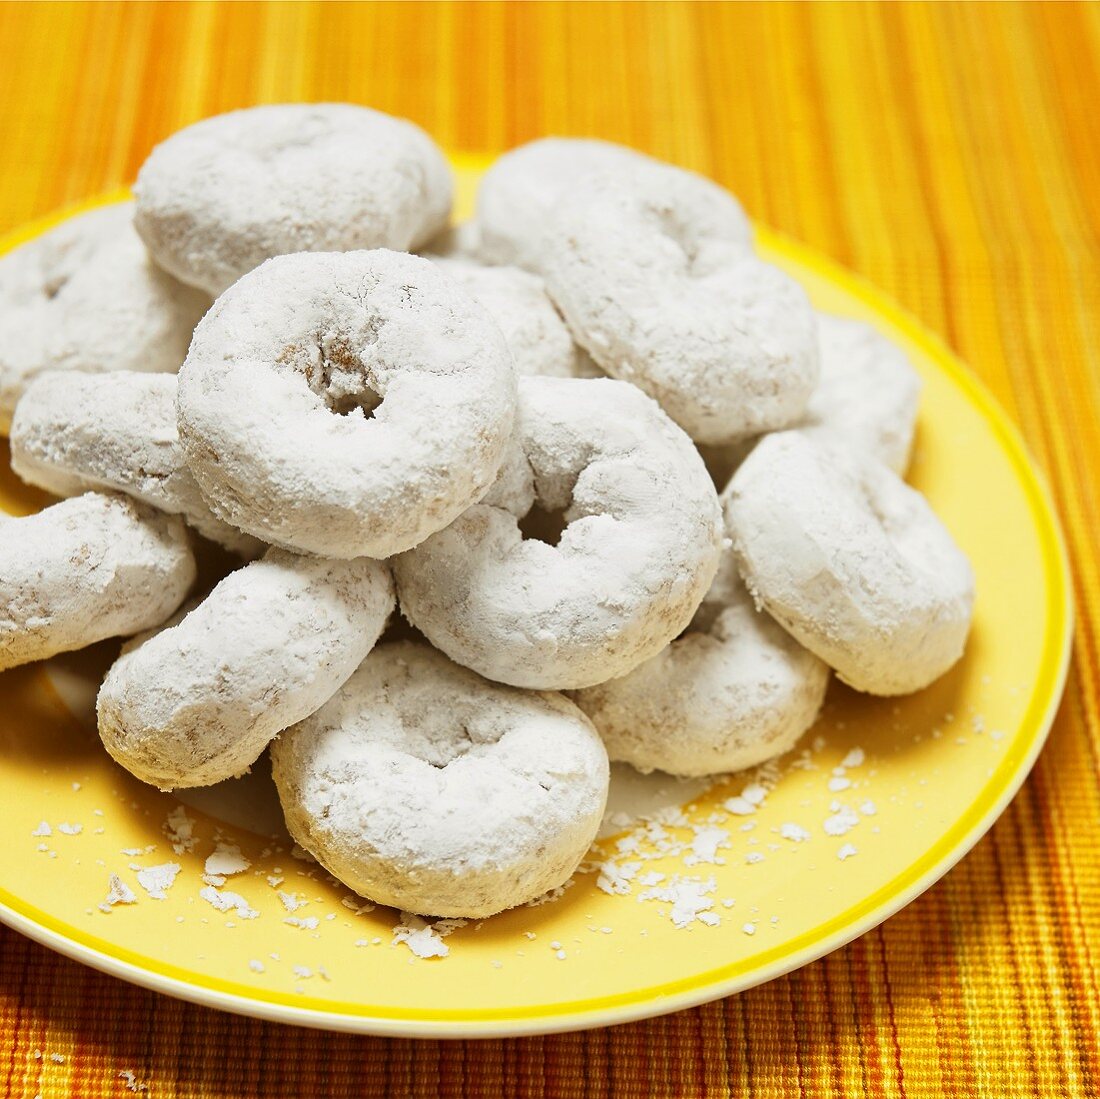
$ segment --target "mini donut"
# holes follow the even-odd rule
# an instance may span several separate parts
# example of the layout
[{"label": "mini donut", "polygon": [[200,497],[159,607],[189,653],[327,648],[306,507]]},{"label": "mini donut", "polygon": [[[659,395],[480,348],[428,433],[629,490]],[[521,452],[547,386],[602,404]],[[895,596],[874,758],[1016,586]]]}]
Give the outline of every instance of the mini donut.
[{"label": "mini donut", "polygon": [[[501,156],[481,178],[477,198],[478,258],[487,263],[518,266],[540,272],[544,261],[543,238],[547,225],[553,220],[562,200],[580,190],[588,194],[587,177],[601,172],[627,179],[651,167],[665,167],[659,161],[627,147],[601,140],[549,137],[522,145]],[[691,179],[694,192],[713,196],[717,202],[729,206],[731,216],[737,218],[742,239],[748,241],[750,230],[739,207],[716,183],[681,169]]]},{"label": "mini donut", "polygon": [[272,746],[273,774],[291,835],[340,881],[366,898],[410,912],[433,916],[481,918],[529,901],[568,881],[594,839],[606,805],[609,771],[606,750],[582,712],[559,694],[522,691],[488,682],[426,646],[403,642],[378,646],[324,708],[285,732]]},{"label": "mini donut", "polygon": [[117,490],[168,513],[181,515],[200,534],[243,556],[256,557],[262,548],[258,541],[213,516],[185,462],[178,440],[175,405],[178,381],[174,375],[115,371],[96,375],[47,372],[33,380],[17,405],[11,428],[11,463],[13,471],[24,481],[59,496],[72,496],[91,490]]},{"label": "mini donut", "polygon": [[[656,653],[688,625],[717,568],[723,533],[716,493],[692,442],[638,388],[610,379],[520,378],[520,412],[512,457],[493,492],[415,550],[393,561],[402,610],[410,622],[451,658],[491,679],[517,686],[553,689],[582,688],[627,672]],[[566,525],[556,545],[523,534],[519,522],[536,506],[544,512],[560,511]]]},{"label": "mini donut", "polygon": [[193,329],[211,302],[208,296],[178,282],[154,264],[132,226],[133,204],[127,202],[101,207],[67,219],[52,230],[0,257],[0,430],[7,431],[14,408],[28,382],[45,369],[96,372],[120,369],[148,372],[176,372],[186,353]]},{"label": "mini donut", "polygon": [[716,578],[685,634],[627,675],[570,695],[597,727],[612,760],[627,762],[644,773],[659,770],[682,776],[698,776],[737,771],[757,765],[790,749],[815,721],[824,699],[829,677],[829,667],[804,648],[765,613],[757,610],[738,574],[732,553],[726,550]]},{"label": "mini donut", "polygon": [[134,190],[136,202],[135,226],[159,264],[181,280],[217,295],[270,257],[292,253],[384,248],[408,251],[427,241],[447,224],[452,200],[452,178],[443,153],[418,126],[368,108],[346,104],[291,104],[254,107],[204,119],[172,135],[154,149],[140,170]]},{"label": "mini donut", "polygon": [[180,605],[196,576],[196,567],[183,522],[126,497],[91,493],[51,505],[35,515],[9,519],[0,526],[0,670],[82,648],[110,637],[133,634],[161,623]]},{"label": "mini donut", "polygon": [[817,314],[822,375],[798,427],[806,434],[864,449],[902,476],[908,468],[920,399],[921,381],[903,350],[869,324],[824,313]]},{"label": "mini donut", "polygon": [[762,439],[732,478],[724,496],[725,513],[740,571],[757,602],[800,642],[837,671],[841,679],[858,690],[880,695],[904,694],[923,688],[952,667],[962,654],[971,621],[975,582],[969,562],[923,498],[882,463],[858,451],[826,446],[798,432],[782,432]]},{"label": "mini donut", "polygon": [[484,307],[500,327],[519,374],[573,377],[590,373],[589,356],[575,344],[561,317],[546,294],[542,279],[517,267],[489,267],[458,259],[439,257],[432,260]]},{"label": "mini donut", "polygon": [[515,370],[503,337],[489,315],[427,259],[378,249],[370,252],[305,253],[268,260],[221,296],[198,328],[179,376],[177,407],[179,434],[189,466],[216,516],[272,544],[329,557],[386,557],[412,547],[456,517],[492,485],[510,435],[516,400]]},{"label": "mini donut", "polygon": [[277,733],[316,711],[343,684],[375,644],[394,606],[393,584],[386,566],[374,560],[333,561],[271,549],[260,559],[228,575],[179,622],[123,652],[107,674],[96,701],[100,736],[110,755],[139,779],[163,789],[209,785],[246,772]]},{"label": "mini donut", "polygon": [[761,261],[748,249],[745,219],[734,199],[719,189],[701,190],[694,176],[672,167],[648,167],[626,179],[614,174],[586,178],[583,189],[562,199],[545,235],[545,255],[541,270],[549,293],[576,339],[608,375],[639,385],[698,443],[717,444],[791,425],[800,418],[818,380],[818,352],[814,313],[803,290],[779,269]]}]

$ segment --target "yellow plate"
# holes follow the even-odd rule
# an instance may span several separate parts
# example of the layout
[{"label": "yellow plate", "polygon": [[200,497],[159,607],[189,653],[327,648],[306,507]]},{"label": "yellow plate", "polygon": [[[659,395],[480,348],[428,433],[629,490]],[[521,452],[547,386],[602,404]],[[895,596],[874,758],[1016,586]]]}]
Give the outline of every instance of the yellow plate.
[{"label": "yellow plate", "polygon": [[[616,778],[615,800],[665,804],[666,839],[632,852],[638,829],[603,842],[620,872],[622,893],[607,892],[615,872],[581,874],[559,899],[458,929],[445,939],[449,957],[423,960],[392,939],[397,914],[384,908],[358,914],[342,904],[347,893],[263,831],[279,827],[266,774],[185,796],[197,840],[193,852],[173,853],[162,823],[180,801],[145,787],[108,761],[89,722],[90,668],[106,666],[112,647],[0,676],[0,814],[6,838],[0,858],[0,918],[21,932],[80,961],[141,985],[219,1008],[292,1023],[363,1032],[432,1037],[511,1035],[606,1025],[680,1009],[759,984],[830,952],[882,921],[940,878],[989,828],[1021,784],[1043,743],[1062,692],[1070,649],[1071,611],[1066,556],[1051,504],[1014,428],[981,385],[934,337],[870,287],[809,250],[760,227],[760,252],[801,280],[819,307],[872,322],[907,350],[926,383],[912,481],[930,500],[973,561],[979,585],[975,625],[964,662],[921,695],[878,701],[834,686],[823,718],[798,751],[762,777],[763,803],[734,801],[749,780],[743,775],[711,788]],[[218,834],[237,844],[252,865],[224,885],[246,898],[257,918],[218,912],[201,897],[203,864]],[[701,879],[707,909],[685,927],[674,927],[672,905],[651,895],[675,874]],[[18,485],[0,454],[0,504],[15,514],[35,509],[46,499]],[[182,868],[164,900],[150,898],[132,868],[172,861]],[[99,910],[114,871],[135,891],[137,903]],[[0,243],[0,252],[45,230],[56,218],[36,224]],[[289,914],[268,877],[309,904]],[[477,168],[460,170],[461,199],[468,209]],[[666,806],[688,802],[683,818]]]}]

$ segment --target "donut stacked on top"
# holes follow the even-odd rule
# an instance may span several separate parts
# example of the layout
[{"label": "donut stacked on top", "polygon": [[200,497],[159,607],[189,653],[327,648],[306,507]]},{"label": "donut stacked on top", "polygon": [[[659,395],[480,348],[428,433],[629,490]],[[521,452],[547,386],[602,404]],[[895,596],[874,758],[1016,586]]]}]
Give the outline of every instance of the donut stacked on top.
[{"label": "donut stacked on top", "polygon": [[[904,483],[921,387],[904,354],[866,324],[816,314],[799,285],[755,255],[750,225],[732,195],[700,176],[601,141],[545,139],[511,151],[483,177],[475,221],[448,230],[452,178],[441,151],[413,124],[350,105],[289,105],[242,110],[194,124],[155,149],[140,172],[133,202],[80,215],[0,260],[0,424],[10,424],[12,467],[24,480],[66,498],[30,518],[0,520],[0,668],[42,659],[114,636],[129,638],[99,691],[99,730],[108,752],[137,777],[164,789],[211,784],[244,773],[268,747],[290,831],[336,877],[369,898],[429,916],[486,916],[560,886],[577,868],[604,814],[610,759],[681,775],[711,775],[752,766],[788,749],[816,720],[832,670],[854,689],[887,695],[920,690],[960,659],[970,623],[974,581],[967,561],[923,499]],[[207,540],[221,546],[222,579],[196,594],[194,548]],[[419,639],[386,637],[397,605]]]}]

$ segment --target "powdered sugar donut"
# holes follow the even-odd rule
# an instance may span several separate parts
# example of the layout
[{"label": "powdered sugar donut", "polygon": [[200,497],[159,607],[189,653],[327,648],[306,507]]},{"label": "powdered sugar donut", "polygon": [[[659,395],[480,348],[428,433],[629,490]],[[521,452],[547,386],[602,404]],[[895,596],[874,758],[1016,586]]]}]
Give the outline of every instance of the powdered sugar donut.
[{"label": "powdered sugar donut", "polygon": [[481,304],[499,325],[520,374],[569,377],[582,376],[590,371],[587,354],[575,344],[561,317],[546,294],[542,280],[535,275],[515,267],[488,267],[457,259],[435,258],[434,262]]},{"label": "powdered sugar donut", "polygon": [[[580,688],[623,674],[656,653],[687,625],[715,573],[723,535],[716,493],[691,442],[639,389],[616,381],[522,377],[516,451],[493,493],[415,550],[394,560],[394,568],[402,609],[408,619],[449,656],[489,678],[518,686],[542,688]],[[522,535],[519,521],[533,509],[561,513],[566,525],[556,545]]]},{"label": "powdered sugar donut", "polygon": [[138,778],[164,789],[209,785],[246,772],[277,733],[319,709],[354,671],[381,634],[395,602],[388,568],[373,560],[335,561],[297,555],[272,548],[260,559],[226,576],[199,605],[177,623],[124,652],[108,672],[97,701],[100,738],[113,758]]},{"label": "powdered sugar donut", "polygon": [[[483,176],[478,190],[476,219],[479,258],[488,263],[509,264],[540,272],[544,262],[544,236],[547,226],[552,222],[563,199],[578,192],[590,194],[587,177],[601,173],[628,180],[647,169],[665,167],[659,161],[627,147],[601,140],[551,137],[529,142],[501,156]],[[736,221],[741,239],[747,242],[751,231],[737,203],[713,181],[680,169],[694,193],[712,198],[716,205],[724,206]]]},{"label": "powdered sugar donut", "polygon": [[456,517],[492,485],[509,438],[515,409],[515,371],[502,335],[487,313],[427,259],[378,249],[370,252],[306,253],[269,260],[222,295],[197,329],[179,378],[177,410],[180,437],[189,466],[215,514],[227,522],[273,544],[330,557],[385,557],[412,547]]},{"label": "powdered sugar donut", "polygon": [[291,835],[345,885],[374,901],[424,915],[480,918],[526,902],[567,881],[594,838],[605,808],[609,762],[598,736],[584,715],[561,695],[520,691],[488,682],[427,647],[407,642],[379,646],[322,710],[285,732],[272,746],[273,773]]},{"label": "powdered sugar donut", "polygon": [[163,622],[180,605],[195,577],[196,568],[183,523],[124,496],[88,494],[53,505],[34,515],[9,520],[0,525],[0,670],[85,647],[107,638],[135,633]]},{"label": "powdered sugar donut", "polygon": [[118,490],[170,514],[178,514],[203,535],[246,557],[261,553],[261,543],[213,516],[184,461],[177,433],[175,405],[178,379],[173,375],[116,371],[97,375],[47,372],[31,382],[17,406],[11,429],[11,467],[24,481],[60,496],[78,495],[89,490]]},{"label": "powdered sugar donut", "polygon": [[790,749],[814,722],[824,699],[830,672],[825,664],[805,649],[765,613],[757,610],[738,573],[731,551],[725,551],[716,578],[685,634],[627,675],[577,692],[571,696],[598,729],[612,759],[627,762],[643,772],[661,770],[685,777],[735,771],[757,765]]},{"label": "powdered sugar donut", "polygon": [[16,403],[29,381],[46,369],[96,372],[119,369],[174,373],[184,359],[193,329],[211,302],[208,296],[178,282],[154,265],[132,225],[133,203],[117,203],[71,217],[47,233],[0,257],[0,429],[6,432]]},{"label": "powdered sugar donut", "polygon": [[841,679],[860,690],[885,696],[917,691],[941,675],[961,657],[971,620],[975,581],[968,561],[923,498],[883,464],[859,452],[826,447],[798,432],[783,432],[763,438],[735,474],[723,498],[740,570],[755,597],[792,635],[837,671]]},{"label": "powdered sugar donut", "polygon": [[155,148],[140,170],[134,190],[137,203],[135,225],[159,264],[180,279],[216,295],[270,257],[303,251],[318,252],[379,248],[412,249],[428,240],[448,223],[453,182],[445,159],[431,139],[415,124],[363,107],[346,104],[290,104],[256,107],[207,118],[180,131]]},{"label": "powdered sugar donut", "polygon": [[761,261],[746,246],[745,220],[734,199],[720,190],[700,190],[695,176],[670,167],[646,167],[626,180],[613,174],[585,179],[583,189],[563,199],[545,234],[545,254],[541,269],[550,295],[578,341],[606,373],[642,387],[696,442],[714,444],[788,426],[799,419],[819,378],[814,314],[802,289],[778,269]]},{"label": "powdered sugar donut", "polygon": [[869,324],[824,313],[817,313],[822,375],[798,427],[806,434],[864,449],[902,476],[908,466],[919,404],[921,381],[903,350]]}]

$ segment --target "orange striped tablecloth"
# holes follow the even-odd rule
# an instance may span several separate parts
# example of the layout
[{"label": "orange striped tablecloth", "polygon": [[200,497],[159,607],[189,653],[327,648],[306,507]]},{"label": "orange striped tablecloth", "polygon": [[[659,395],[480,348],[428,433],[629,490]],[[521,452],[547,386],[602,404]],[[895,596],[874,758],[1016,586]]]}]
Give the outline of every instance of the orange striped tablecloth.
[{"label": "orange striped tablecloth", "polygon": [[895,296],[970,362],[1017,420],[1053,485],[1073,555],[1079,614],[1075,666],[1052,738],[1031,779],[994,831],[936,888],[882,927],[821,962],[761,988],[693,1011],[615,1029],[537,1039],[449,1044],[336,1036],[234,1018],[125,986],[0,929],[0,1092],[15,1096],[126,1095],[126,1071],[156,1096],[364,1095],[443,1096],[1092,1096],[1100,1095],[1100,687],[1098,683],[1100,467],[1100,6],[1049,4],[518,4],[434,5],[0,4],[0,232],[58,206],[130,181],[153,142],[203,115],[263,101],[346,98],[414,118],[450,149],[492,153],[544,133],[592,134],[630,144],[712,175],[738,193],[754,216],[826,252]]}]

